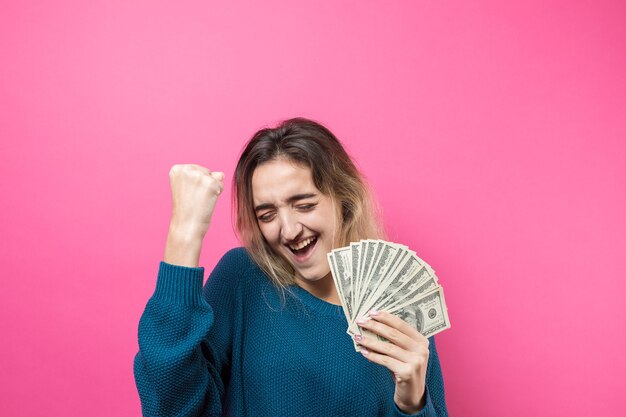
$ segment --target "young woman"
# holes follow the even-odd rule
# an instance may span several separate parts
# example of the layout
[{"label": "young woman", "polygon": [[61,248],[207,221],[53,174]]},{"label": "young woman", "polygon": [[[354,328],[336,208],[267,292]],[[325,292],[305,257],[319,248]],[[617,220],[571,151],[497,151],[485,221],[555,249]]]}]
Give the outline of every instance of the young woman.
[{"label": "young woman", "polygon": [[360,326],[388,339],[388,343],[361,336],[354,341],[362,347],[358,354],[346,332],[347,324],[326,258],[327,252],[360,239],[383,237],[363,178],[335,136],[321,124],[302,118],[285,121],[276,128],[257,131],[245,148],[236,167],[233,197],[239,236],[245,248],[233,249],[224,255],[203,287],[204,269],[198,266],[201,247],[223,185],[224,175],[196,165],[176,165],[170,170],[173,210],[164,258],[160,265],[155,292],[149,301],[139,324],[139,352],[135,359],[135,376],[144,415],[157,416],[405,416],[447,416],[442,376],[433,338],[427,339],[401,319],[384,312],[370,312],[370,319],[360,321]]}]

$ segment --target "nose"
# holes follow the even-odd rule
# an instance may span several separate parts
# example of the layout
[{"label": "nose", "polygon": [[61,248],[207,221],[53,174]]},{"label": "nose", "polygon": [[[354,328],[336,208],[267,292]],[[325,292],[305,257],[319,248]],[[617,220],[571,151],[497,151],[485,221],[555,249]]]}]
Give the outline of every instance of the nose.
[{"label": "nose", "polygon": [[297,218],[298,217],[288,213],[283,213],[281,216],[281,235],[284,240],[288,242],[296,240],[302,233],[303,229],[302,225]]}]

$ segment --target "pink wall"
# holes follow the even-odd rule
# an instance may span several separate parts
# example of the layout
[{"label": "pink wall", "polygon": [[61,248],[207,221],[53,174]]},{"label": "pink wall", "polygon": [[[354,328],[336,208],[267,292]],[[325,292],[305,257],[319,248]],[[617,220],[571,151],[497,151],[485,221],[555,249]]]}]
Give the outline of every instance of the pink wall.
[{"label": "pink wall", "polygon": [[[232,174],[239,148],[256,128],[295,115],[313,117],[327,124],[341,137],[371,181],[381,201],[392,238],[410,245],[436,268],[445,287],[453,328],[438,337],[452,416],[624,416],[625,335],[626,217],[626,10],[622,2],[492,1],[250,1],[246,2],[48,1],[3,2],[0,11],[0,260],[3,272],[0,286],[1,416],[132,416],[141,413],[132,375],[138,319],[151,292],[164,246],[170,207],[167,171],[172,164],[193,162]],[[227,192],[217,211],[201,263],[210,268],[224,251],[235,245]]]}]

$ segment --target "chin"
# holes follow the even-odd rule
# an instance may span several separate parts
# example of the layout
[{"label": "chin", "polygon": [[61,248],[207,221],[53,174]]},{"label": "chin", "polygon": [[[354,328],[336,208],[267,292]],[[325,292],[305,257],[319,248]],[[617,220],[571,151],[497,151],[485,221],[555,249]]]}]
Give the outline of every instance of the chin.
[{"label": "chin", "polygon": [[297,270],[296,271],[297,274],[300,279],[310,282],[313,282],[321,280],[325,278],[330,275],[330,270],[328,269],[324,269],[326,270],[316,271],[309,271],[305,272]]}]

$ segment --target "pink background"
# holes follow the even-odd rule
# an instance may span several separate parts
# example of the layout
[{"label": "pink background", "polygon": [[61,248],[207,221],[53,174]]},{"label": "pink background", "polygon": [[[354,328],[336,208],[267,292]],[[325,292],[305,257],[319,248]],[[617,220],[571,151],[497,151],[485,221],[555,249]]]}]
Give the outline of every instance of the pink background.
[{"label": "pink background", "polygon": [[[624,416],[625,375],[626,205],[626,11],[621,1],[475,1],[181,1],[28,1],[3,2],[0,11],[0,263],[2,416],[133,416],[141,413],[132,373],[138,319],[153,289],[159,260],[162,256],[170,211],[168,172],[173,163],[198,163],[231,176],[242,144],[258,128],[298,114],[325,122],[344,142],[370,180],[383,207],[391,239],[408,244],[437,269],[446,292],[453,328],[438,337],[451,416]],[[223,253],[237,243],[232,231],[228,191],[217,209],[201,261],[209,270]]]}]

